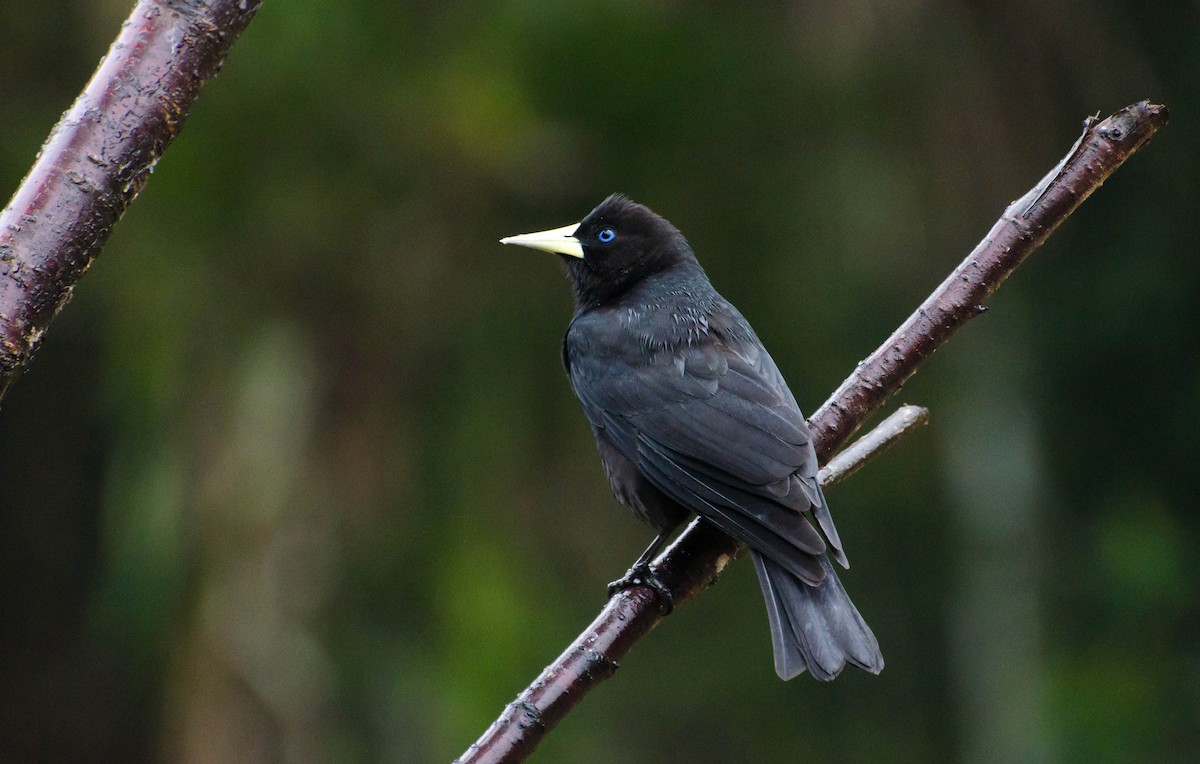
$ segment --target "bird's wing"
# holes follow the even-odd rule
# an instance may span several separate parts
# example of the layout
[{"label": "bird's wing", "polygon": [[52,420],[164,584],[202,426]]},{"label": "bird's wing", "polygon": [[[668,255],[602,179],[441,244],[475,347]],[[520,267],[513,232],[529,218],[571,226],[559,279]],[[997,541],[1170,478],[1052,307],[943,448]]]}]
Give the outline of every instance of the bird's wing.
[{"label": "bird's wing", "polygon": [[811,509],[840,562],[844,560],[841,545],[816,480],[817,463],[807,425],[773,360],[746,326],[739,339],[709,332],[678,348],[645,350],[630,342],[574,347],[569,336],[564,350],[572,383],[592,424],[662,492],[756,550],[786,565],[802,578],[815,584],[825,577],[816,556],[826,551],[826,544],[804,515]]}]

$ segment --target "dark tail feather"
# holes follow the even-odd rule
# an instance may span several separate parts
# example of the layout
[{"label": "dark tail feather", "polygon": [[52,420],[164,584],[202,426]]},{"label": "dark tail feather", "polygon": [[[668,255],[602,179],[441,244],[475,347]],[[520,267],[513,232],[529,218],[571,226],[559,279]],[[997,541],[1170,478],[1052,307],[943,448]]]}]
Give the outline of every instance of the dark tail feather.
[{"label": "dark tail feather", "polygon": [[826,557],[819,556],[827,578],[818,586],[808,585],[781,566],[753,551],[752,556],[766,602],[770,625],[777,674],[786,681],[808,669],[815,679],[827,681],[836,677],[848,662],[876,675],[882,670],[884,662],[875,637],[849,598]]}]

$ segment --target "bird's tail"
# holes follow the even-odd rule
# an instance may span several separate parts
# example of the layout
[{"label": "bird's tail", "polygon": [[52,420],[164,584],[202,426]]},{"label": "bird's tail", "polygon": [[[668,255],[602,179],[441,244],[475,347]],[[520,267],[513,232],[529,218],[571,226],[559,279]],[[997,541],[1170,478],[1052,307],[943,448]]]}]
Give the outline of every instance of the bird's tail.
[{"label": "bird's tail", "polygon": [[827,681],[836,677],[848,662],[876,675],[882,670],[884,663],[876,638],[851,601],[828,560],[821,554],[820,560],[827,576],[819,586],[808,585],[782,566],[753,551],[752,556],[766,602],[770,625],[777,674],[786,681],[808,669],[815,679]]}]

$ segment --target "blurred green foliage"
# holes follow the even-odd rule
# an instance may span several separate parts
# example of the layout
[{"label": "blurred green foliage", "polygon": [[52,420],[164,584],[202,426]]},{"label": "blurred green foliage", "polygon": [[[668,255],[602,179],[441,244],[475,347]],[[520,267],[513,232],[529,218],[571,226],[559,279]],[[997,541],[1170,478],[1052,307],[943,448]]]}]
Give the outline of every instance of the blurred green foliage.
[{"label": "blurred green foliage", "polygon": [[[1200,425],[1199,301],[1194,210],[1200,205],[1200,27],[1194,2],[910,3],[398,2],[271,0],[262,9],[0,411],[0,760],[437,761],[456,756],[594,615],[604,591],[651,535],[610,497],[586,426],[559,368],[558,343],[571,309],[554,259],[500,248],[499,236],[572,222],[616,189],[650,205],[686,231],[716,284],[755,324],[807,411],[813,409],[1070,146],[1083,116],[1147,98],[1170,105],[1173,124],[1096,194],[903,393],[931,409],[934,423],[830,496],[854,566],[843,580],[880,639],[889,665],[878,679],[850,671],[831,685],[775,679],[760,594],[745,564],[663,625],[543,744],[538,761],[1188,761],[1200,743],[1200,534],[1194,517]],[[130,0],[0,0],[0,181],[12,190],[129,12]]]}]

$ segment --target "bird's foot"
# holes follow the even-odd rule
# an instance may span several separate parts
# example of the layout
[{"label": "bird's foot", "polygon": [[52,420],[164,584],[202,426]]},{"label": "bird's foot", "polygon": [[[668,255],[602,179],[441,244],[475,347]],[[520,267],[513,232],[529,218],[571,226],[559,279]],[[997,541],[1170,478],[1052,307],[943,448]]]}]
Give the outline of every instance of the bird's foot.
[{"label": "bird's foot", "polygon": [[607,593],[610,599],[620,591],[636,586],[644,586],[655,592],[663,615],[668,615],[674,610],[674,597],[670,590],[648,563],[633,566],[622,578],[608,584]]}]

